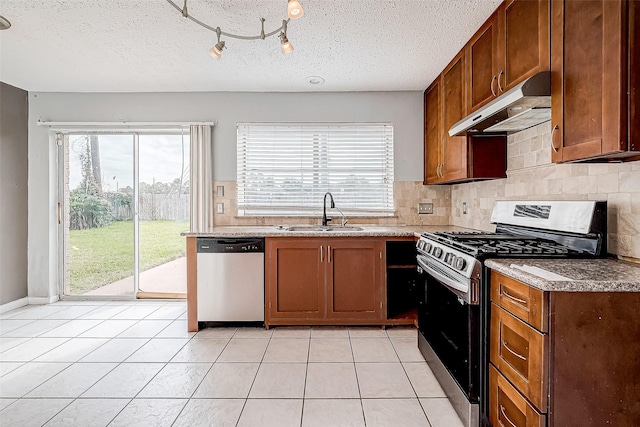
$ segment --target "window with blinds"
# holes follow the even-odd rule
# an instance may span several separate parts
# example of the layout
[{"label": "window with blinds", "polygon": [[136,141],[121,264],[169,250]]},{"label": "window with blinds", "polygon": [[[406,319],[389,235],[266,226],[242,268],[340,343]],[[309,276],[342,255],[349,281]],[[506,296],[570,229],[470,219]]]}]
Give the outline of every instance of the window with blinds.
[{"label": "window with blinds", "polygon": [[394,214],[393,184],[393,124],[365,123],[346,124],[342,123],[240,123],[237,127],[237,158],[238,216],[298,216],[321,215],[324,194],[331,191],[337,207],[349,216],[390,216]]}]

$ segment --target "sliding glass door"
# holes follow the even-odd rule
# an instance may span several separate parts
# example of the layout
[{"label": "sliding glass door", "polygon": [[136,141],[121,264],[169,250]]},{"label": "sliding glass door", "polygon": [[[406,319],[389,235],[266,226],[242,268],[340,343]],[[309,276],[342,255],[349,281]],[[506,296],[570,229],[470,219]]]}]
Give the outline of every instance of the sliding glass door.
[{"label": "sliding glass door", "polygon": [[182,134],[120,133],[76,133],[60,135],[60,207],[61,293],[66,296],[99,297],[183,297],[186,292],[185,240],[180,233],[189,229],[189,136]]}]

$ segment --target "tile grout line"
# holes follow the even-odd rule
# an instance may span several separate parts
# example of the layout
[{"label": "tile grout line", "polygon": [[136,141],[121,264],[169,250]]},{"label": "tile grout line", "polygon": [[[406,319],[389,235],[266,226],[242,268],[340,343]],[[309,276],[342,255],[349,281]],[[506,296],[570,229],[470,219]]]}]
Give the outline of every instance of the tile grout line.
[{"label": "tile grout line", "polygon": [[237,427],[243,414],[250,395],[261,367],[268,348],[270,344],[273,337],[273,330],[269,337],[269,341],[266,346],[261,359],[258,365],[258,368],[249,388],[249,390],[245,399],[239,415],[235,425]]}]

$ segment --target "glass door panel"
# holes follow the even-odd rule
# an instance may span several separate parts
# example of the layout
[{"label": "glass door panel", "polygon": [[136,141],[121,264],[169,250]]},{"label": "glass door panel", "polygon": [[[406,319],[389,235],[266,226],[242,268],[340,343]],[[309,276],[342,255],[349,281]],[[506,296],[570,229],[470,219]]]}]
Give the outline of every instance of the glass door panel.
[{"label": "glass door panel", "polygon": [[135,296],[134,239],[134,135],[73,134],[64,136],[64,203],[65,211],[63,232],[64,261],[63,272],[64,294],[75,296]]},{"label": "glass door panel", "polygon": [[189,135],[173,134],[139,134],[139,154],[138,167],[139,185],[138,209],[139,215],[139,297],[186,297],[186,240],[180,233],[189,230]]}]

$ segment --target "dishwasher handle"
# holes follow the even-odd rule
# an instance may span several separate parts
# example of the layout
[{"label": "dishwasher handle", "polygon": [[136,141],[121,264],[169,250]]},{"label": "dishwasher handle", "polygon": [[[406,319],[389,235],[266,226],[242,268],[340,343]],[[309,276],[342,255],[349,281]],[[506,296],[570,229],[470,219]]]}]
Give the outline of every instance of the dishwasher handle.
[{"label": "dishwasher handle", "polygon": [[197,243],[197,253],[264,253],[264,249],[265,243],[264,238],[198,238]]}]

